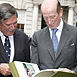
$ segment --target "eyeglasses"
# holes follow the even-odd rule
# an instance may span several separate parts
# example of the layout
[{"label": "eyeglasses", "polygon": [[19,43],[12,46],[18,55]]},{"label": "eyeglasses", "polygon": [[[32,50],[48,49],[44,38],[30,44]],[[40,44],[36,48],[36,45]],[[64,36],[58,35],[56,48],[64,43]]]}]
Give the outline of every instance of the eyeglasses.
[{"label": "eyeglasses", "polygon": [[2,23],[7,26],[16,25],[17,23],[17,21],[11,24],[8,24]]},{"label": "eyeglasses", "polygon": [[51,20],[57,19],[55,18],[59,15],[57,13],[56,15],[48,16],[50,17],[44,16],[43,16],[45,20],[51,19],[49,20],[53,19]]}]

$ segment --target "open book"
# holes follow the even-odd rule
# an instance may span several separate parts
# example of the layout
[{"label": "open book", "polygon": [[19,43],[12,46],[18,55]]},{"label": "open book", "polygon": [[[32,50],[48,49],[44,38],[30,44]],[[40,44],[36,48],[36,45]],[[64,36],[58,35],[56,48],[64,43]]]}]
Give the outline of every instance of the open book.
[{"label": "open book", "polygon": [[[57,69],[48,69],[42,70],[40,71],[37,65],[38,64],[29,63],[17,61],[16,61],[9,63],[10,70],[12,73],[13,77],[77,77],[77,74],[75,73],[73,73],[63,72]],[[57,72],[52,72],[54,71],[59,71]]]}]

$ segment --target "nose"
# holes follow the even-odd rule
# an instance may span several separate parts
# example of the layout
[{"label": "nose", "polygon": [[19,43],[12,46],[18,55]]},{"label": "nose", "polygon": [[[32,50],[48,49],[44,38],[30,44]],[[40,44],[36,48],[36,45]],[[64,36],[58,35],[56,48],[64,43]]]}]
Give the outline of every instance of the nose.
[{"label": "nose", "polygon": [[14,24],[11,24],[10,27],[10,29],[14,30],[15,29]]},{"label": "nose", "polygon": [[50,23],[52,22],[50,18],[48,18],[48,24],[52,24]]}]

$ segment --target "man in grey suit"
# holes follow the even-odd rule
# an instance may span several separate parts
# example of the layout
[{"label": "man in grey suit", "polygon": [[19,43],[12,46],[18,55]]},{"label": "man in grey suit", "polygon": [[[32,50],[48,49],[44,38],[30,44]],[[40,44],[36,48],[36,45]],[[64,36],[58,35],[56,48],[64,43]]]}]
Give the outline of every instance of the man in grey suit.
[{"label": "man in grey suit", "polygon": [[[61,6],[59,1],[57,0],[44,0],[41,6],[42,13],[45,21],[47,25],[48,26],[39,31],[34,33],[32,40],[32,44],[31,49],[32,47],[32,53],[31,62],[38,64],[38,65],[40,69],[40,70],[47,69],[60,69],[62,71],[69,72],[73,72],[71,73],[76,72],[77,74],[77,28],[73,26],[67,24],[63,21],[61,17],[63,14],[63,8]],[[52,30],[56,29],[57,27],[58,31],[57,30],[56,34],[58,41],[58,46],[56,54],[56,57],[55,55],[53,46],[52,41]],[[56,49],[56,46],[55,47]]]},{"label": "man in grey suit", "polygon": [[[12,77],[8,64],[9,62],[16,61],[30,62],[30,50],[29,39],[27,35],[23,32],[15,28],[17,28],[17,19],[18,15],[14,7],[11,5],[7,3],[2,3],[4,4],[0,4],[0,77]],[[10,52],[10,53],[7,52],[9,51],[5,49],[8,47],[5,47],[6,43],[5,40],[7,36],[10,42],[10,48],[8,48]],[[9,44],[6,45],[9,46]],[[10,60],[9,58],[10,55]],[[20,66],[19,68],[21,68]]]}]

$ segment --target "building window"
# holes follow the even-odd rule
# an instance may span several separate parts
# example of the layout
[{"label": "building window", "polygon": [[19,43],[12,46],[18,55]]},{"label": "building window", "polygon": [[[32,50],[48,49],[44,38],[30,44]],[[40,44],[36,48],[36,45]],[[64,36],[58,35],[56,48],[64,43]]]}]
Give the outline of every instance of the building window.
[{"label": "building window", "polygon": [[22,30],[24,33],[24,24],[18,24],[17,28],[20,30]]}]

